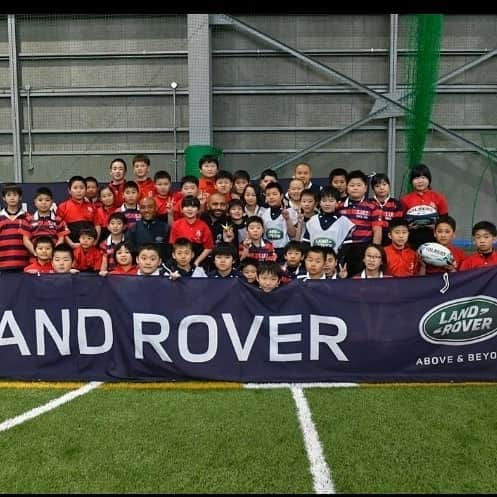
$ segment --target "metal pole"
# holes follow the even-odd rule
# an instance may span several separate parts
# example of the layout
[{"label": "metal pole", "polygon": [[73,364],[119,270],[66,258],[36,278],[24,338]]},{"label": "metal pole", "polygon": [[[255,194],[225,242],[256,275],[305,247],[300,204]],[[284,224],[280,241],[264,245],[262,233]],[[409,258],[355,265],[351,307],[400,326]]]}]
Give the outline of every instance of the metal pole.
[{"label": "metal pole", "polygon": [[15,15],[8,15],[8,36],[9,52],[10,86],[11,114],[13,142],[14,181],[19,182],[23,182],[22,165],[21,131],[20,120],[19,86],[18,73],[17,48],[16,33],[16,24]]},{"label": "metal pole", "polygon": [[[397,88],[397,53],[398,31],[398,14],[390,14],[390,47],[389,54],[390,58],[389,63],[389,92],[393,94]],[[391,188],[391,195],[394,195],[396,180],[395,176],[396,154],[396,117],[390,117],[388,120],[388,140],[387,163],[387,174],[390,180]]]},{"label": "metal pole", "polygon": [[174,153],[174,158],[173,160],[175,168],[175,181],[178,181],[178,174],[177,151],[177,136],[176,113],[176,92],[177,84],[174,80],[170,85],[173,92],[173,131]]}]

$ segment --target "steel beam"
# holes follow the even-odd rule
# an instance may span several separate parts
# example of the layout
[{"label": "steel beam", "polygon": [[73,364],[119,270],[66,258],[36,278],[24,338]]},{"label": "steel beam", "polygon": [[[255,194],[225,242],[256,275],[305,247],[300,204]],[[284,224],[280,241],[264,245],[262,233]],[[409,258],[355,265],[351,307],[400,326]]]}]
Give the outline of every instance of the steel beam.
[{"label": "steel beam", "polygon": [[[390,39],[389,62],[389,93],[394,94],[397,90],[397,67],[398,33],[398,14],[390,14]],[[389,178],[391,186],[391,193],[393,197],[395,195],[396,175],[396,116],[388,117],[387,156],[387,174]]]},{"label": "steel beam", "polygon": [[8,29],[9,61],[9,75],[10,89],[11,115],[13,146],[14,178],[16,182],[23,182],[22,162],[21,133],[19,95],[18,63],[17,56],[16,23],[15,15],[8,15],[7,19]]},{"label": "steel beam", "polygon": [[[228,24],[242,32],[253,36],[271,46],[295,56],[298,59],[322,73],[336,78],[360,90],[374,98],[383,100],[386,106],[389,103],[408,112],[413,112],[412,110],[398,101],[375,91],[363,84],[318,61],[256,29],[249,25],[231,16],[223,14],[218,14],[214,16],[217,23],[223,23]],[[449,129],[430,120],[431,127],[448,137],[463,143],[479,153],[497,162],[497,155],[476,143],[463,137]],[[439,80],[441,82],[445,81],[487,59],[497,53],[497,48],[481,57],[449,73]],[[339,133],[325,139],[318,140],[305,149],[307,153],[319,147],[325,142],[329,142],[344,134]],[[380,109],[374,113],[371,113],[368,117],[358,121],[344,129],[351,130],[367,122],[384,109]],[[301,157],[302,153],[297,154],[277,162],[272,168],[277,169]]]}]

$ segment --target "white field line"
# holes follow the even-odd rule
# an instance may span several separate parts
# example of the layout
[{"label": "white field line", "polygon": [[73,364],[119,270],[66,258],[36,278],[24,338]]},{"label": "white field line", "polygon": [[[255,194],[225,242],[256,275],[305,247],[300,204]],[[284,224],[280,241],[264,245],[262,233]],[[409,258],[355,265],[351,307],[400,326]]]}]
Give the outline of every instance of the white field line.
[{"label": "white field line", "polygon": [[313,480],[313,485],[315,493],[320,494],[335,494],[335,489],[331,477],[330,470],[326,462],[318,433],[314,424],[309,406],[306,398],[303,389],[299,387],[291,387],[290,389],[297,408],[297,412],[307,454],[310,464],[310,470]]},{"label": "white field line", "polygon": [[104,382],[91,382],[78,389],[65,394],[58,398],[52,400],[45,404],[33,409],[13,418],[8,419],[0,424],[0,432],[7,430],[54,409],[62,405],[99,387]]},{"label": "white field line", "polygon": [[244,388],[253,389],[266,389],[289,388],[295,388],[293,387],[302,388],[344,388],[357,387],[360,385],[357,383],[335,382],[334,383],[326,382],[315,382],[313,383],[248,383],[244,384]]}]

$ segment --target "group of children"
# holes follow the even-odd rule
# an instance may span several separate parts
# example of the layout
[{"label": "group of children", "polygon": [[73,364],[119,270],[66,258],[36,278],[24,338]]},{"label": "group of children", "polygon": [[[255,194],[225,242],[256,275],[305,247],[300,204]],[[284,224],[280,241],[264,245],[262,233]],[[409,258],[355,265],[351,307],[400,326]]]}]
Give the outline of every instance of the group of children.
[{"label": "group of children", "polygon": [[[73,176],[68,183],[69,198],[56,206],[49,187],[39,187],[34,197],[35,212],[31,214],[22,208],[22,190],[18,184],[6,184],[3,188],[4,209],[0,213],[0,271],[41,273],[93,272],[104,276],[112,274],[160,275],[175,279],[183,277],[241,278],[267,292],[292,280],[418,276],[443,271],[456,271],[497,264],[494,244],[497,239],[497,228],[490,221],[481,221],[472,228],[477,253],[468,257],[454,245],[456,222],[448,213],[448,205],[444,195],[431,189],[431,174],[427,165],[419,164],[410,171],[410,179],[414,190],[398,200],[390,196],[390,182],[386,174],[375,174],[370,178],[360,170],[348,171],[339,168],[330,172],[328,184],[322,188],[312,183],[311,165],[298,163],[285,192],[275,171],[269,169],[262,172],[258,184],[252,184],[248,171],[240,170],[233,173],[220,169],[216,156],[206,155],[199,160],[200,177],[183,176],[179,191],[173,192],[171,177],[167,171],[157,171],[153,179],[149,176],[150,160],[145,154],[133,157],[133,180],[126,180],[127,166],[122,158],[115,158],[109,166],[110,181],[102,186],[92,177]],[[452,264],[443,267],[426,265],[416,250],[421,243],[435,241],[448,248],[455,258]],[[432,213],[418,221],[411,213],[420,207]]]}]

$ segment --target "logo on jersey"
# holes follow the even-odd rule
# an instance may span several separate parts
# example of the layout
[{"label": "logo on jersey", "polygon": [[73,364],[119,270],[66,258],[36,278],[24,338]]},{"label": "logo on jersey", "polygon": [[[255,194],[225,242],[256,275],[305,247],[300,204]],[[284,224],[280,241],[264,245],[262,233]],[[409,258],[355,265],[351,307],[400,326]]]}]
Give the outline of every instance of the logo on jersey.
[{"label": "logo on jersey", "polygon": [[268,228],[266,231],[265,235],[268,240],[278,240],[283,239],[284,235],[283,231],[277,228]]},{"label": "logo on jersey", "polygon": [[431,309],[422,316],[419,325],[419,332],[425,341],[436,344],[457,345],[471,344],[487,340],[497,335],[497,299],[487,296],[479,295],[479,296],[456,299],[439,305]]},{"label": "logo on jersey", "polygon": [[319,238],[315,238],[313,244],[317,246],[324,247],[335,248],[336,244],[336,243],[333,239],[326,237],[317,237]]}]

